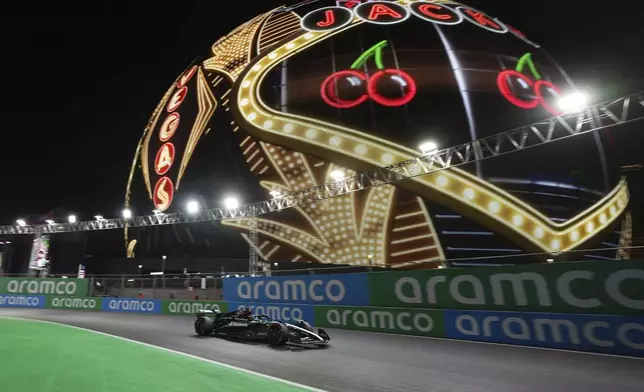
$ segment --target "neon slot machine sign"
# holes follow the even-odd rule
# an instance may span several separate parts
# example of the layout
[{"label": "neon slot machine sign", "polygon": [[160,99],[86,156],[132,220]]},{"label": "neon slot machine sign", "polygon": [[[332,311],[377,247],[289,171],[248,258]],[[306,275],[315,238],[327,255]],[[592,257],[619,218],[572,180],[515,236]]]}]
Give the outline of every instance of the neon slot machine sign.
[{"label": "neon slot machine sign", "polygon": [[540,105],[547,111],[555,116],[563,114],[553,104],[549,103],[551,99],[560,96],[560,89],[553,83],[542,78],[535,65],[532,60],[531,53],[525,53],[519,60],[514,70],[505,70],[499,73],[497,79],[497,85],[501,93],[507,101],[520,108],[527,109],[534,109]]},{"label": "neon slot machine sign", "polygon": [[[366,51],[351,65],[349,69],[336,72],[325,79],[321,86],[321,96],[328,105],[342,109],[357,106],[370,99],[383,106],[401,106],[411,101],[417,92],[416,82],[407,72],[397,69],[386,69],[383,62],[383,48],[387,46],[387,41],[381,41]],[[349,87],[353,90],[366,88],[366,92],[361,92],[354,97],[349,99],[340,97],[339,91],[341,90],[338,86],[341,80],[349,81]],[[381,91],[382,80],[394,81],[398,88],[399,97],[390,97]],[[375,61],[378,71],[371,75],[360,70],[370,58]]]},{"label": "neon slot machine sign", "polygon": [[364,22],[383,25],[390,25],[403,22],[412,16],[433,23],[447,25],[456,25],[467,22],[491,32],[501,34],[511,33],[535,47],[540,46],[526,38],[524,34],[515,28],[483,12],[471,7],[463,5],[447,5],[443,3],[426,1],[418,1],[405,5],[394,2],[380,1],[368,1],[351,0],[347,1],[337,1],[335,6],[320,8],[310,12],[303,17],[301,24],[304,30],[317,32],[337,30],[351,23],[356,18]]},{"label": "neon slot machine sign", "polygon": [[[357,21],[380,25],[394,25],[405,21],[412,17],[439,25],[451,26],[468,23],[492,33],[503,34],[509,33],[536,48],[540,47],[530,40],[520,31],[483,12],[468,6],[426,1],[419,1],[404,5],[396,2],[347,0],[337,1],[335,6],[325,7],[308,12],[301,20],[302,29],[313,32],[329,32],[344,28]],[[358,106],[368,100],[390,107],[405,105],[413,99],[417,91],[417,84],[413,76],[401,69],[386,69],[383,63],[383,51],[388,45],[388,41],[381,41],[365,51],[348,69],[337,71],[327,77],[320,86],[320,94],[325,103],[335,108],[344,109]],[[511,104],[522,109],[533,109],[540,106],[552,115],[561,114],[551,102],[560,95],[560,89],[552,82],[542,79],[533,62],[530,53],[526,53],[519,61],[515,69],[501,71],[497,78],[497,87],[502,96]],[[365,64],[370,61],[374,62],[378,70],[369,76]],[[299,4],[292,9],[300,7],[306,4]]]}]

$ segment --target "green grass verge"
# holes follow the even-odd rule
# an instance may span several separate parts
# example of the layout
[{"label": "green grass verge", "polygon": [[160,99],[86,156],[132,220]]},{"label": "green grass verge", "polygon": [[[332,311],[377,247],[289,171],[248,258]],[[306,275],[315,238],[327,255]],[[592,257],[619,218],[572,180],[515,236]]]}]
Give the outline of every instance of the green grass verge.
[{"label": "green grass verge", "polygon": [[289,384],[193,358],[124,340],[62,325],[23,320],[0,318],[0,391],[7,392],[73,392],[90,390],[96,392],[139,392],[143,391],[184,392],[218,391],[235,392],[258,390],[288,392],[305,390]]}]

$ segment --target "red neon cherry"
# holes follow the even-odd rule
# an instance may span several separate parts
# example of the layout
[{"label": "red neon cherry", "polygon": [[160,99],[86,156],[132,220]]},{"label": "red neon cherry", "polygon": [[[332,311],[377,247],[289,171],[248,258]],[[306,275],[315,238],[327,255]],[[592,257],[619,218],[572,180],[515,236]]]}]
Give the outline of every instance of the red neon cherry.
[{"label": "red neon cherry", "polygon": [[[514,70],[506,70],[499,73],[497,80],[498,87],[503,96],[511,103],[516,106],[525,109],[531,109],[537,107],[541,100],[538,95],[534,98],[527,98],[535,95],[533,91],[535,84],[526,75]],[[510,81],[514,81],[513,85],[514,89],[510,88]],[[520,92],[520,94],[515,93],[514,91]]]},{"label": "red neon cherry", "polygon": [[367,86],[367,90],[370,98],[376,102],[384,106],[388,106],[392,107],[405,105],[413,99],[417,91],[417,87],[413,78],[404,71],[396,69],[389,69],[376,72],[370,79]]},{"label": "red neon cherry", "polygon": [[535,93],[539,100],[542,106],[550,113],[555,116],[560,116],[558,115],[564,114],[554,106],[549,103],[553,99],[557,99],[561,94],[560,90],[557,86],[550,82],[545,80],[538,80],[534,85],[534,89]]},{"label": "red neon cherry", "polygon": [[[367,79],[366,75],[362,72],[351,70],[339,71],[331,75],[324,80],[321,86],[321,95],[324,101],[331,106],[338,108],[349,108],[357,106],[364,102],[368,99],[368,95],[364,93],[364,86]],[[344,82],[342,85],[338,82]],[[340,95],[345,96],[340,98]]]}]

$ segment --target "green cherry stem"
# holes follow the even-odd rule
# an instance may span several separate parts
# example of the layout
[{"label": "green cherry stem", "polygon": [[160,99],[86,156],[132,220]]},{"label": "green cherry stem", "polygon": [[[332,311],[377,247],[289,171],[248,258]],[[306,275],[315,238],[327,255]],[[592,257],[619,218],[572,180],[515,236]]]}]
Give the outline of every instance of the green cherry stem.
[{"label": "green cherry stem", "polygon": [[541,76],[537,70],[535,65],[532,60],[531,53],[526,53],[520,58],[516,68],[517,73],[518,72],[523,73],[523,69],[525,68],[526,64],[537,81],[538,80],[541,79]]},{"label": "green cherry stem", "polygon": [[385,46],[389,43],[385,40],[374,45],[363,53],[351,66],[350,69],[358,69],[364,66],[364,65],[371,57],[375,57],[374,59],[377,67],[380,71],[384,69],[383,59],[383,55],[382,51]]}]

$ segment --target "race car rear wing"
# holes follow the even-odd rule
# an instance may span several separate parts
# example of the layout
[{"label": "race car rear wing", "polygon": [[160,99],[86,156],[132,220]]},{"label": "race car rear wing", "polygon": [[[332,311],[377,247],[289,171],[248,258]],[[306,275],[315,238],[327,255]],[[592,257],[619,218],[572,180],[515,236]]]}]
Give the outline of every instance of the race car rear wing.
[{"label": "race car rear wing", "polygon": [[214,315],[222,312],[218,311],[220,310],[213,309],[215,310],[205,309],[201,309],[197,311],[196,315],[199,317],[204,317],[207,315]]}]

